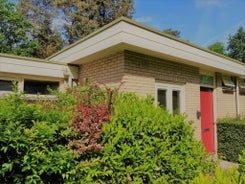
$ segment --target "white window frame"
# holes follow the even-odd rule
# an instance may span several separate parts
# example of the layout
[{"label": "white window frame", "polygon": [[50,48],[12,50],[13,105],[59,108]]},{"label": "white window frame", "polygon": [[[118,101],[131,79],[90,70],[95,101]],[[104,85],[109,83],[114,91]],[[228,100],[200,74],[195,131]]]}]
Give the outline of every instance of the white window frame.
[{"label": "white window frame", "polygon": [[[0,76],[0,80],[13,81],[19,82],[18,83],[18,89],[19,87],[20,84],[19,83],[20,81],[16,79],[18,78],[12,77]],[[4,95],[6,95],[10,93],[13,93],[12,89],[11,91],[0,91],[0,97]]]},{"label": "white window frame", "polygon": [[172,114],[173,114],[172,93],[174,91],[179,91],[180,103],[180,112],[181,114],[185,112],[185,87],[184,85],[176,84],[160,83],[156,83],[155,86],[155,105],[159,104],[158,103],[158,90],[166,90],[166,107],[168,111]]}]

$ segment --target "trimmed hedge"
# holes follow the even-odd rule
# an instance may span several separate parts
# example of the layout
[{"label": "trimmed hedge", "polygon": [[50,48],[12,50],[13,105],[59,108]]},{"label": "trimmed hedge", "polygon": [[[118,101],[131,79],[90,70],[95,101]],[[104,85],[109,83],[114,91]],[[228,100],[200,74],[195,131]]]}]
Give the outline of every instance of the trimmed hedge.
[{"label": "trimmed hedge", "polygon": [[218,154],[222,159],[233,162],[238,162],[239,164],[239,156],[242,152],[242,151],[245,147],[245,133],[244,135],[245,129],[245,118],[241,119],[235,118],[227,118],[223,119],[218,120],[217,128],[218,146]]}]

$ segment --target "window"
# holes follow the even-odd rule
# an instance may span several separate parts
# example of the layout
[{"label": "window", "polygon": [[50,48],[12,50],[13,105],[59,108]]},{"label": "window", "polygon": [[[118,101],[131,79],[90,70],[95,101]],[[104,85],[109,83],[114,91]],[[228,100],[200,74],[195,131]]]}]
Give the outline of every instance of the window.
[{"label": "window", "polygon": [[245,79],[238,79],[238,81],[239,91],[240,95],[245,95]]},{"label": "window", "polygon": [[173,108],[172,106],[173,110],[173,114],[180,114],[180,91],[172,91],[172,104]]},{"label": "window", "polygon": [[157,98],[159,100],[157,100],[159,104],[159,106],[165,109],[166,109],[167,106],[166,101],[166,90],[158,89],[157,93],[158,91]]},{"label": "window", "polygon": [[155,103],[161,107],[165,109],[168,109],[170,113],[175,114],[183,113],[185,105],[184,104],[184,87],[183,85],[179,85],[167,84],[157,83],[156,86],[156,98]]},{"label": "window", "polygon": [[201,74],[200,77],[200,85],[206,87],[214,87],[214,77],[213,76]]},{"label": "window", "polygon": [[222,76],[222,88],[223,92],[233,93],[233,92],[235,89],[235,85],[231,77],[229,76]]},{"label": "window", "polygon": [[12,87],[13,81],[9,80],[0,80],[0,91],[12,91]]},{"label": "window", "polygon": [[27,94],[39,94],[37,93],[44,95],[49,94],[49,93],[48,89],[52,89],[54,90],[58,88],[59,86],[59,82],[44,81],[30,80],[24,80],[24,92]]}]

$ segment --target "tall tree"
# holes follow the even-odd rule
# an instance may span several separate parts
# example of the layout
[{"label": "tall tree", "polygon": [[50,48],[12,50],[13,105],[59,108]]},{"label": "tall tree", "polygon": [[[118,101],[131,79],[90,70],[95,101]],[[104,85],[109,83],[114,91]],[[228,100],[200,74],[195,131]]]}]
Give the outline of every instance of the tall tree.
[{"label": "tall tree", "polygon": [[238,60],[245,63],[245,33],[242,26],[237,31],[237,33],[236,34],[232,36],[230,35],[228,39],[228,44],[227,48],[228,54],[230,57]]},{"label": "tall tree", "polygon": [[32,29],[32,27],[31,23],[26,20],[22,15],[17,12],[15,8],[15,4],[6,0],[0,0],[0,52],[3,53],[7,53],[19,55],[24,56],[32,56],[35,52],[38,47],[37,42],[32,40],[31,42],[26,34]]},{"label": "tall tree", "polygon": [[208,49],[215,52],[220,54],[225,55],[225,48],[223,44],[224,43],[219,42],[215,42],[215,43],[208,46]]},{"label": "tall tree", "polygon": [[61,10],[63,14],[64,26],[64,30],[67,43],[70,44],[85,36],[117,18],[123,16],[130,18],[132,17],[134,10],[133,5],[135,0],[56,0],[55,2],[57,7]]},{"label": "tall tree", "polygon": [[63,47],[63,41],[60,34],[57,30],[52,24],[55,19],[57,15],[57,11],[54,5],[52,0],[19,0],[19,2],[17,8],[20,13],[33,24],[33,28],[30,33],[32,39],[38,41],[40,48],[35,54],[35,57],[44,58],[45,58],[51,55],[59,50]]},{"label": "tall tree", "polygon": [[163,30],[164,33],[174,36],[178,38],[180,38],[180,34],[181,32],[177,30],[173,30],[170,28]]}]

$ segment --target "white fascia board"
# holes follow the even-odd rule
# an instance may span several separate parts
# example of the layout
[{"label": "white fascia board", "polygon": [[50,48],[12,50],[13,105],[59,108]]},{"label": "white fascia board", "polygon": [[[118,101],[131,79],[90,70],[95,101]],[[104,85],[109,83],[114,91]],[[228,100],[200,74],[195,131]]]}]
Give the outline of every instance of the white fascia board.
[{"label": "white fascia board", "polygon": [[216,55],[194,47],[169,38],[163,36],[136,26],[132,26],[125,22],[123,22],[124,34],[123,38],[123,42],[132,45],[156,52],[171,56],[177,58],[189,61],[189,64],[192,65],[215,68],[215,69],[222,70],[240,75],[245,75],[245,65],[230,60]]},{"label": "white fascia board", "polygon": [[64,71],[68,71],[69,73],[73,73],[74,73],[72,68],[72,70],[66,65],[51,63],[42,62],[30,61],[14,58],[4,57],[0,57],[0,72],[9,73],[21,74],[28,75],[41,76],[45,77],[49,77],[64,78]]},{"label": "white fascia board", "polygon": [[86,57],[90,55],[103,50],[112,46],[116,45],[122,41],[121,35],[120,34],[122,31],[121,27],[117,24],[113,26],[112,26],[93,36],[70,48],[51,58],[52,61],[56,61],[66,63],[73,63],[78,60],[82,58]]},{"label": "white fascia board", "polygon": [[120,50],[127,49],[131,50],[131,46],[139,48],[143,50],[145,54],[148,54],[144,51],[149,51],[149,52],[167,56],[174,58],[174,62],[183,62],[187,64],[199,67],[202,69],[209,69],[211,68],[215,71],[222,71],[234,74],[245,77],[245,65],[233,61],[216,55],[188,44],[165,36],[145,28],[129,23],[126,21],[120,21],[113,25],[84,40],[77,44],[68,48],[50,59],[53,61],[57,61],[60,62],[82,64],[85,58],[110,48],[116,47],[120,44],[124,46]]}]

